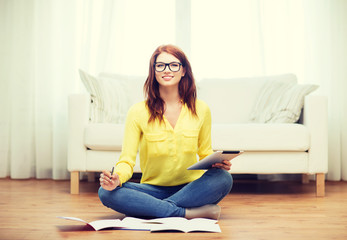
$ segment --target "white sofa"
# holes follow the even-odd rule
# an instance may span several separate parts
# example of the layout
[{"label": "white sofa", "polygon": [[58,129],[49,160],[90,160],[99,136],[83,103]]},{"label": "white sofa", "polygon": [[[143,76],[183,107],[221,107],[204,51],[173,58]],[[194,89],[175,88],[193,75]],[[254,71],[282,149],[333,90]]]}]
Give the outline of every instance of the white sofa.
[{"label": "white sofa", "polygon": [[[308,181],[308,175],[316,174],[316,196],[324,196],[325,175],[328,167],[327,140],[327,98],[323,96],[307,95],[304,99],[304,106],[299,120],[295,123],[268,122],[264,123],[264,119],[254,121],[254,113],[262,114],[268,110],[259,108],[268,107],[269,103],[261,105],[259,98],[261,94],[265,94],[264,87],[270,82],[296,82],[296,77],[290,74],[276,76],[235,79],[204,79],[197,82],[198,92],[198,98],[203,100],[210,106],[212,117],[212,146],[214,150],[243,150],[244,154],[232,160],[232,168],[230,172],[236,174],[265,174],[298,173],[303,174],[303,180]],[[143,99],[142,88],[145,78],[140,78],[121,82],[120,86],[124,88],[121,92],[127,99],[127,104],[123,104],[123,115],[114,123],[106,122],[100,123],[91,121],[91,111],[96,115],[96,110],[91,108],[91,97],[94,104],[97,100],[95,94],[77,94],[69,96],[69,125],[68,148],[68,169],[71,173],[71,193],[79,194],[79,172],[99,172],[105,169],[110,169],[118,159],[121,151],[124,128],[125,111],[132,104]],[[105,74],[98,77],[107,78],[115,83],[119,77]],[[270,97],[274,101],[282,96],[277,96],[270,92]],[[137,158],[137,163],[133,172],[141,172]],[[119,111],[117,115],[122,115]]]}]

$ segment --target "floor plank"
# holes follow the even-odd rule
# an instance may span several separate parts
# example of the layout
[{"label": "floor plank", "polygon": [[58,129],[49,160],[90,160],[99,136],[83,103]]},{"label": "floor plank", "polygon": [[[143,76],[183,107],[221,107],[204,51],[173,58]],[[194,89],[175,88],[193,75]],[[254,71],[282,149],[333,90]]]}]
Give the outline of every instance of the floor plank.
[{"label": "floor plank", "polygon": [[20,180],[0,179],[0,239],[96,239],[174,239],[263,239],[347,239],[347,182],[326,182],[326,196],[322,198],[315,198],[315,183],[302,184],[301,181],[283,182],[250,181],[242,180],[235,181],[232,192],[220,203],[222,214],[219,223],[223,233],[152,233],[141,231],[107,230],[96,232],[77,222],[63,220],[55,217],[60,216],[72,216],[81,218],[87,221],[91,221],[99,219],[120,218],[124,216],[104,207],[100,202],[97,195],[98,184],[91,182],[80,182],[80,195],[71,195],[69,181],[40,180]]}]

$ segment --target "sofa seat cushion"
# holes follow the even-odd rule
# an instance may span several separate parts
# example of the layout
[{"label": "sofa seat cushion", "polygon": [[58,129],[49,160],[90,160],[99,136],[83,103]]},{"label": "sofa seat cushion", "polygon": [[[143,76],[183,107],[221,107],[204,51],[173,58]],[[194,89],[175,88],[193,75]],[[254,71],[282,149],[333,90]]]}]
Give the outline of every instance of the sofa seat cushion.
[{"label": "sofa seat cushion", "polygon": [[[214,150],[233,150],[256,151],[307,151],[310,145],[309,131],[304,125],[298,124],[263,124],[250,123],[246,124],[212,124],[212,146]],[[124,131],[124,124],[114,124],[98,123],[96,124],[90,124],[85,127],[84,138],[84,143],[87,148],[100,151],[120,151],[122,147],[122,143]]]},{"label": "sofa seat cushion", "polygon": [[309,130],[303,124],[255,124],[250,123],[246,124],[212,124],[212,146],[214,150],[233,150],[256,151],[305,151],[309,149],[310,141]]},{"label": "sofa seat cushion", "polygon": [[[86,154],[86,163],[85,168],[86,166],[86,171],[102,171],[111,167],[109,166],[114,166],[115,164],[118,160],[120,156],[121,152],[117,151],[100,151],[88,150]],[[139,161],[139,154],[137,154],[136,161],[136,163],[133,169],[134,172],[141,172]]]},{"label": "sofa seat cushion", "polygon": [[88,148],[92,150],[96,150],[103,151],[101,150],[110,151],[120,151],[122,148],[122,144],[124,132],[125,124],[97,123],[92,124],[88,124],[85,128],[84,133],[84,145]]}]

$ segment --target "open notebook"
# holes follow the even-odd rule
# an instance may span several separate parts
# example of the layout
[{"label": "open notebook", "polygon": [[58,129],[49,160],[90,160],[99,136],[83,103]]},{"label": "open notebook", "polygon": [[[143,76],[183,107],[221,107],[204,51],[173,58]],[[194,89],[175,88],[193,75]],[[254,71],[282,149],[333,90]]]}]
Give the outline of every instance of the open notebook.
[{"label": "open notebook", "polygon": [[79,218],[71,217],[60,217],[59,218],[81,222],[91,227],[97,231],[104,229],[127,230],[139,230],[155,232],[175,231],[182,232],[222,232],[219,226],[217,220],[208,219],[204,218],[197,218],[189,220],[185,218],[178,217],[174,217],[151,219],[148,220],[131,217],[127,217],[122,220],[118,219],[113,219],[99,220],[88,222]]}]

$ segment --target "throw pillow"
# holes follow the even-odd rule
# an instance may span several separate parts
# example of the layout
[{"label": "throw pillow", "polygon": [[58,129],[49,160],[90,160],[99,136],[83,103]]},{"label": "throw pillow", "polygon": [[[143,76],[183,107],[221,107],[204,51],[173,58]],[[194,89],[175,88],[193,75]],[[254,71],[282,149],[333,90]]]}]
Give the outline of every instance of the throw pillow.
[{"label": "throw pillow", "polygon": [[[82,70],[79,70],[80,76],[83,83],[91,97],[90,114],[90,121],[94,123],[124,123],[126,116],[127,112],[130,107],[134,103],[129,97],[135,89],[129,89],[128,84],[129,86],[128,78],[120,75],[115,75],[112,77],[95,77],[89,74]],[[142,84],[137,84],[140,89]],[[140,80],[142,81],[142,77]]]},{"label": "throw pillow", "polygon": [[256,103],[250,119],[251,122],[266,123],[294,123],[299,119],[304,103],[304,97],[318,88],[318,85],[306,84],[300,84],[279,82],[275,80],[266,83],[260,92]]}]

